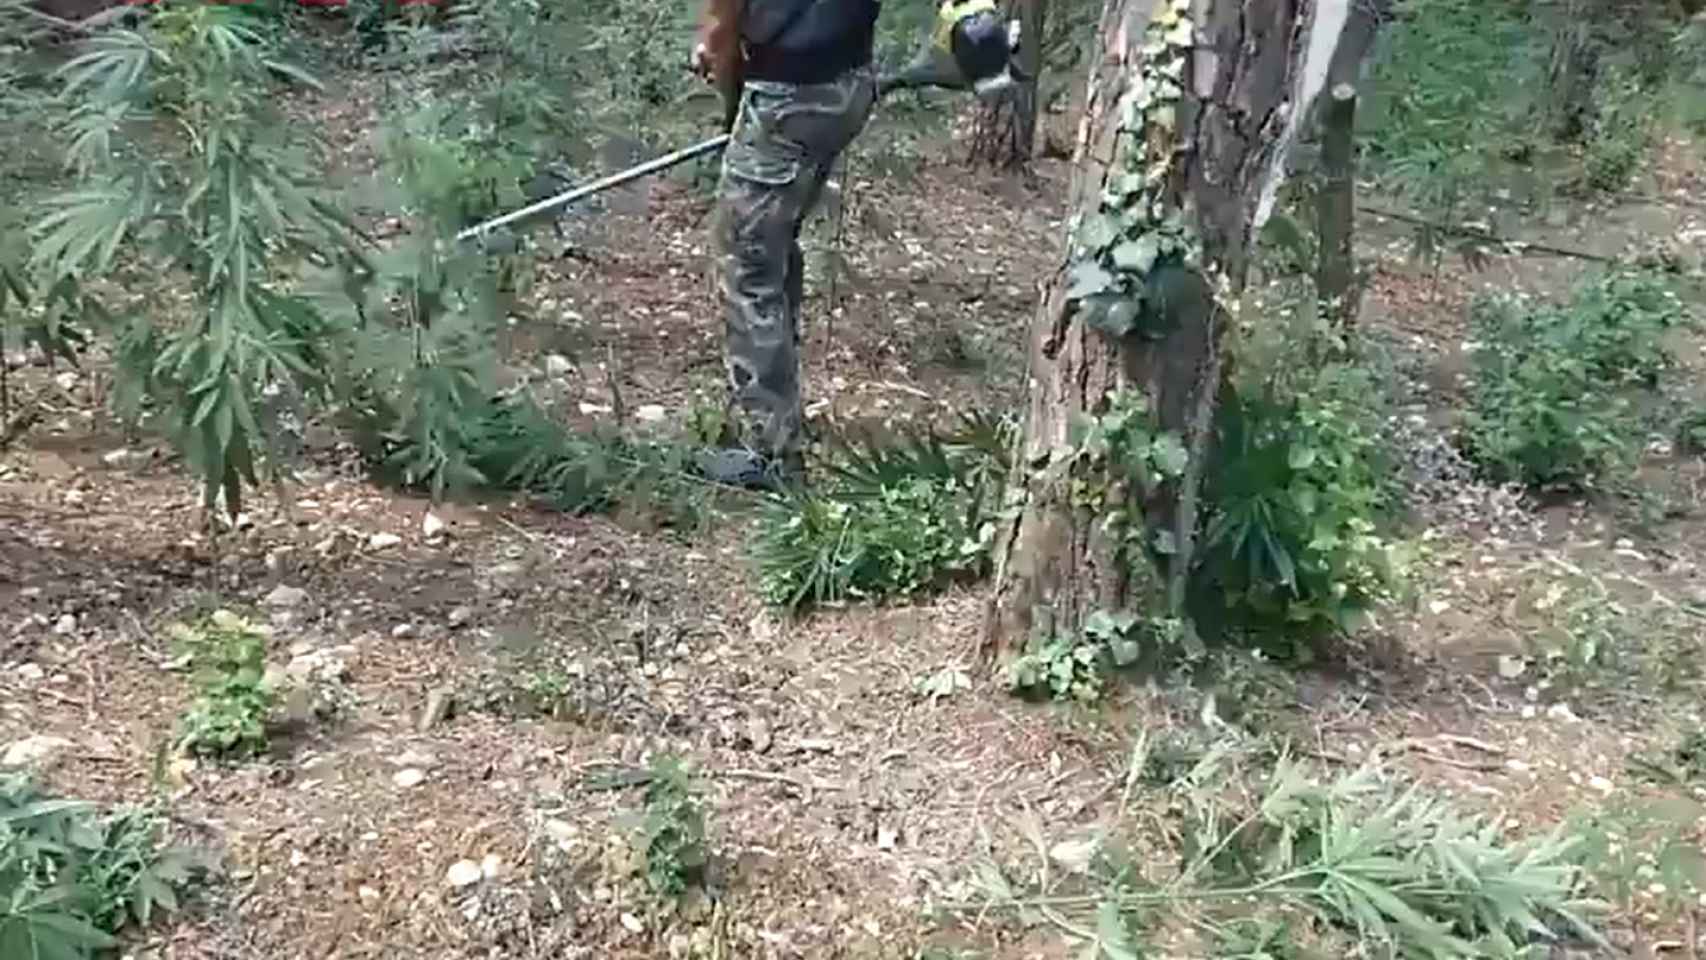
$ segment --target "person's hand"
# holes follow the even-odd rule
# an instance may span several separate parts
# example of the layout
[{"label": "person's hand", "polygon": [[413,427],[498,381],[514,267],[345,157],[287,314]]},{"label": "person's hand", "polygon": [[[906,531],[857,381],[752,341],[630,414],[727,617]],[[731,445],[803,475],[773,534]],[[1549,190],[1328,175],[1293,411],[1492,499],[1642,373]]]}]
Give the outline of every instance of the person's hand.
[{"label": "person's hand", "polygon": [[711,79],[713,66],[709,48],[705,40],[701,39],[695,42],[690,58],[690,68],[695,75],[707,80]]}]

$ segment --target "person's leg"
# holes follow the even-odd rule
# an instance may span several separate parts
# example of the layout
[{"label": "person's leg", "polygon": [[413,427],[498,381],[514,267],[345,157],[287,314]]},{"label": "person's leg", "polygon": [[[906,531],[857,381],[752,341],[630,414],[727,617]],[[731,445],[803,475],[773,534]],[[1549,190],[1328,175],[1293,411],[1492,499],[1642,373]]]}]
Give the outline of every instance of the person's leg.
[{"label": "person's leg", "polygon": [[803,251],[799,239],[805,221],[818,204],[829,175],[833,161],[809,164],[800,175],[809,181],[802,188],[804,194],[802,209],[793,226],[790,248],[786,290],[791,319],[796,333],[796,342],[802,342],[804,331],[802,320],[804,262]]},{"label": "person's leg", "polygon": [[[818,199],[832,162],[867,122],[874,97],[874,81],[867,69],[830,84],[807,86],[751,84],[734,136],[725,152],[714,236],[720,292],[725,310],[730,397],[741,445],[759,458],[798,464],[801,412],[798,353],[800,308],[803,297],[803,257],[797,244],[801,224]],[[758,465],[750,458],[724,456],[712,472],[728,482],[747,482]]]},{"label": "person's leg", "polygon": [[715,233],[720,291],[726,324],[726,359],[735,432],[740,446],[767,458],[792,447],[800,415],[796,318],[797,267],[793,246],[798,223],[802,222],[811,179],[792,149],[765,136],[760,124],[743,117],[737,136],[726,152]]}]

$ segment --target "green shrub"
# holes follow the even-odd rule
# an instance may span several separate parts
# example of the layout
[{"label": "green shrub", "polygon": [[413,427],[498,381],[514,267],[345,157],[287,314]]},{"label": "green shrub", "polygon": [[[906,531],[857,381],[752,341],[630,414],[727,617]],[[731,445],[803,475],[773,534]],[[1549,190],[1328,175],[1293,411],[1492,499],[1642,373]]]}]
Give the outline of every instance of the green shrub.
[{"label": "green shrub", "polygon": [[1603,82],[1605,89],[1584,145],[1582,182],[1590,190],[1610,193],[1625,189],[1649,152],[1653,136],[1651,95],[1641,85],[1622,71],[1613,71],[1611,79]]},{"label": "green shrub", "polygon": [[174,625],[170,631],[194,667],[198,696],[179,722],[178,743],[193,752],[216,756],[247,756],[263,752],[268,744],[267,723],[278,700],[278,691],[269,686],[265,674],[266,631],[222,609],[197,626]]},{"label": "green shrub", "polygon": [[1221,408],[1219,463],[1208,473],[1209,520],[1193,591],[1193,608],[1200,627],[1213,624],[1233,631],[1318,633],[1323,630],[1349,630],[1374,603],[1390,595],[1399,582],[1399,552],[1383,534],[1397,507],[1394,463],[1384,442],[1378,385],[1367,370],[1349,364],[1329,364],[1293,387],[1280,378],[1234,393]]},{"label": "green shrub", "polygon": [[1630,468],[1638,451],[1633,401],[1641,390],[1651,390],[1674,362],[1665,334],[1686,320],[1677,298],[1655,280],[1638,274],[1607,274],[1586,284],[1566,306],[1533,305],[1508,297],[1480,301],[1472,310],[1474,380],[1464,437],[1468,455],[1494,479],[1538,487],[1593,488],[1618,477]]},{"label": "green shrub", "polygon": [[160,817],[144,809],[121,809],[100,816],[92,805],[50,797],[19,776],[0,777],[0,956],[49,960],[79,960],[116,945],[113,936],[132,921],[145,927],[158,912],[178,909],[178,894],[192,879],[193,860],[184,850],[160,846]]}]

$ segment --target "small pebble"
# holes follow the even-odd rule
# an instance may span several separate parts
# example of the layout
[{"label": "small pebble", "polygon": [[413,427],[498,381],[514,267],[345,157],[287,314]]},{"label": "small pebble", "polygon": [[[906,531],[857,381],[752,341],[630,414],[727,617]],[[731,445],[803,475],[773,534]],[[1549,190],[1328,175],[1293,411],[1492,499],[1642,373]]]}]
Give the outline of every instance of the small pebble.
[{"label": "small pebble", "polygon": [[446,874],[446,882],[451,886],[458,889],[464,888],[480,881],[484,876],[480,864],[467,859],[458,861],[450,866]]}]

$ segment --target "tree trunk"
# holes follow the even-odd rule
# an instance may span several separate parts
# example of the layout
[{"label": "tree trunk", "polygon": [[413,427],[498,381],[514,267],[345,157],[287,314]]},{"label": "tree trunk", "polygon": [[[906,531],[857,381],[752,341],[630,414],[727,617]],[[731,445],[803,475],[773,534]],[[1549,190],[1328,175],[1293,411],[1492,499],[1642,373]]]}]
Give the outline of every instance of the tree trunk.
[{"label": "tree trunk", "polygon": [[1365,81],[1369,57],[1381,29],[1392,17],[1394,0],[1353,0],[1343,33],[1329,69],[1327,90],[1343,84],[1361,87]]},{"label": "tree trunk", "polygon": [[1354,121],[1357,96],[1355,88],[1346,82],[1333,87],[1329,96],[1321,98],[1322,129],[1321,178],[1316,198],[1319,241],[1316,281],[1318,302],[1331,328],[1339,336],[1348,338],[1354,327],[1360,299],[1355,273],[1354,247],[1355,179]]},{"label": "tree trunk", "polygon": [[1594,95],[1599,75],[1599,50],[1589,24],[1578,18],[1577,12],[1573,9],[1555,33],[1550,82],[1552,86],[1554,118],[1553,135],[1559,143],[1575,143],[1583,140],[1593,123],[1595,111]]},{"label": "tree trunk", "polygon": [[1007,8],[1007,17],[1019,14],[1021,44],[1017,60],[1019,82],[993,100],[978,107],[974,126],[971,157],[973,162],[1001,168],[1021,167],[1029,163],[1035,152],[1035,135],[1039,110],[1038,87],[1043,61],[1043,43],[1047,27],[1048,0],[1014,0]]},{"label": "tree trunk", "polygon": [[[1070,204],[1075,214],[1063,262],[1048,282],[1029,334],[1029,405],[1022,447],[1010,491],[1013,519],[994,544],[996,578],[986,618],[987,652],[1006,658],[1021,652],[1033,637],[1077,638],[1094,612],[1154,611],[1158,592],[1173,615],[1181,615],[1197,527],[1196,500],[1223,376],[1222,335],[1241,291],[1252,244],[1275,199],[1288,149],[1325,77],[1350,9],[1347,0],[1106,0],[1076,153]],[[1190,454],[1182,475],[1145,490],[1077,455],[1077,425],[1108,410],[1112,397],[1124,388],[1141,392],[1158,428],[1176,436]],[[1144,244],[1181,224],[1191,254],[1155,256]],[[1157,538],[1171,540],[1164,592],[1150,576]],[[1115,269],[1099,294],[1095,265],[1112,244]],[[1106,233],[1110,219],[1124,232],[1113,238],[1087,236],[1089,223]],[[1114,318],[1139,318],[1118,337],[1102,331],[1122,329]],[[1120,514],[1142,519],[1122,529]],[[1086,505],[1085,489],[1105,491]]]}]

